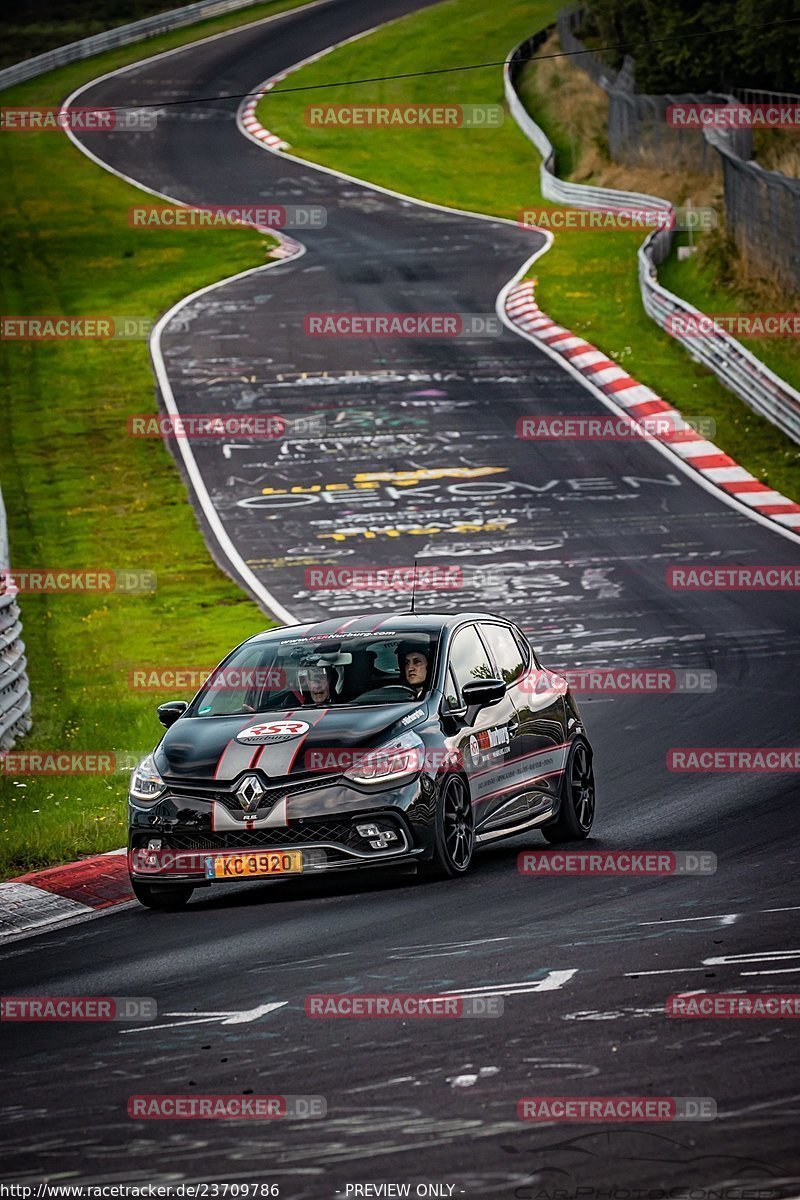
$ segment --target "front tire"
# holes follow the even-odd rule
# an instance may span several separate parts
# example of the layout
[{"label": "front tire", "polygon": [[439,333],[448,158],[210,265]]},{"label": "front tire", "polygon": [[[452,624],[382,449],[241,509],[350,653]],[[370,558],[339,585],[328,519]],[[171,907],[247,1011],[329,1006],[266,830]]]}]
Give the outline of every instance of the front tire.
[{"label": "front tire", "polygon": [[452,775],[446,781],[437,802],[436,810],[434,854],[426,872],[430,878],[454,878],[466,874],[470,867],[475,846],[474,817],[468,786],[460,776]]},{"label": "front tire", "polygon": [[554,823],[542,828],[541,832],[549,843],[558,843],[585,839],[589,834],[593,823],[595,811],[595,785],[591,752],[586,742],[578,739],[571,748],[563,782],[563,794],[558,818]]},{"label": "front tire", "polygon": [[159,910],[174,911],[184,908],[192,896],[194,889],[191,885],[175,884],[156,884],[144,883],[131,879],[131,886],[135,896],[140,903],[148,908]]}]

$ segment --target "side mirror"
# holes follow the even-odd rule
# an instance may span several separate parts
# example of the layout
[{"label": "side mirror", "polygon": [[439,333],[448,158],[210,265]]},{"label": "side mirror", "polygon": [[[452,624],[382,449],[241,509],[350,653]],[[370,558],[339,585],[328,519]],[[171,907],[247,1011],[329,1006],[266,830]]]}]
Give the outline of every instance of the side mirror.
[{"label": "side mirror", "polygon": [[503,680],[492,678],[472,681],[462,686],[462,698],[467,710],[466,718],[470,725],[480,709],[496,704],[506,695],[507,685]]},{"label": "side mirror", "polygon": [[180,700],[165,703],[158,706],[157,711],[158,718],[160,722],[164,727],[169,728],[185,713],[188,708],[188,702]]}]

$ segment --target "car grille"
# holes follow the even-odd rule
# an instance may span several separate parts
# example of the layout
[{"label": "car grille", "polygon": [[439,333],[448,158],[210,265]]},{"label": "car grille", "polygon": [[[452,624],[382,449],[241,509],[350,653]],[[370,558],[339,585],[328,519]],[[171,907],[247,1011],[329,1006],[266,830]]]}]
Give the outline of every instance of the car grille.
[{"label": "car grille", "polygon": [[[231,811],[240,814],[242,809],[238,796],[231,789],[224,789],[217,785],[207,785],[177,784],[169,783],[168,797],[176,801],[196,799],[207,802],[218,801]],[[307,792],[336,783],[341,776],[337,774],[322,778],[318,775],[298,781],[294,781],[269,788],[260,799],[257,812],[251,815],[266,814],[281,800],[302,792]]]},{"label": "car grille", "polygon": [[356,849],[363,849],[365,844],[352,823],[339,821],[310,821],[282,827],[240,832],[232,831],[197,834],[168,834],[169,849],[182,850],[252,849],[274,846],[299,846],[325,842],[332,843]]}]

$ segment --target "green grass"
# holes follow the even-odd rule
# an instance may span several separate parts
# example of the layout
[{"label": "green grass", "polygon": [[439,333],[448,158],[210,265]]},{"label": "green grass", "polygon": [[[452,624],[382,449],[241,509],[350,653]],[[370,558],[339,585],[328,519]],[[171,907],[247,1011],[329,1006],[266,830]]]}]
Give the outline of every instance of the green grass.
[{"label": "green grass", "polygon": [[[238,641],[269,624],[257,608],[211,561],[174,462],[160,440],[131,439],[126,432],[126,414],[157,411],[147,343],[141,342],[0,343],[2,369],[0,479],[8,513],[12,564],[18,568],[39,566],[128,568],[156,572],[158,589],[144,595],[29,595],[20,597],[33,697],[34,727],[20,749],[146,751],[159,739],[155,705],[170,695],[130,691],[128,670],[141,665],[211,667]],[[0,137],[0,164],[3,172],[0,312],[7,314],[128,314],[153,318],[194,289],[264,262],[272,241],[250,230],[136,231],[127,225],[127,209],[143,195],[91,162],[57,131]],[[120,846],[124,840],[126,776],[0,777],[0,877]],[[271,4],[77,64],[4,92],[4,105],[57,104],[80,83],[126,62],[290,5]]]},{"label": "green grass", "polygon": [[[284,89],[503,59],[515,43],[554,20],[558,5],[547,0],[514,0],[493,9],[487,22],[485,0],[449,0],[339,49],[288,77],[260,102],[259,116],[266,127],[286,138],[295,154],[423,199],[515,219],[523,208],[543,204],[538,185],[539,156],[509,116],[499,130],[384,128],[353,131],[333,126],[313,127],[306,123],[303,110],[312,103],[440,102],[495,103],[503,101],[500,67],[428,77],[346,86],[326,86],[324,90],[282,95]],[[643,311],[637,280],[636,251],[641,240],[639,233],[573,230],[558,233],[553,248],[535,266],[538,302],[551,317],[586,337],[688,416],[710,416],[717,423],[715,441],[753,474],[794,499],[800,499],[800,450],[730,393],[709,372],[693,363],[680,345],[659,330]],[[566,151],[567,137],[550,123],[549,132]]]},{"label": "green grass", "polygon": [[[678,262],[677,247],[688,243],[688,236],[684,234],[675,240],[671,255],[659,269],[659,280],[663,285],[707,314],[742,312],[757,313],[764,311],[788,311],[794,307],[790,301],[774,300],[765,308],[764,287],[760,288],[757,295],[749,291],[745,285],[727,286],[720,280],[720,274],[725,268],[718,258],[721,239],[717,234],[705,234],[694,240],[699,250],[688,259]],[[796,388],[800,388],[800,357],[796,342],[789,338],[751,338],[739,337],[738,340],[775,372]],[[712,237],[712,248],[704,254],[704,247]]]}]

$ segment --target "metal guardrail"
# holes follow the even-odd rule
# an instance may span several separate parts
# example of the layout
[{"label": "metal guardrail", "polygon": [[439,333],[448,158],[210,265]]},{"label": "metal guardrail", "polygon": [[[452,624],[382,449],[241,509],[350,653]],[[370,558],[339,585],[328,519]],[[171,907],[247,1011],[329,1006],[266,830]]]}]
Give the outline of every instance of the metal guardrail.
[{"label": "metal guardrail", "polygon": [[[26,668],[25,646],[21,638],[22,629],[19,609],[13,594],[0,594],[0,751],[9,750],[14,744],[31,726],[31,699]],[[0,571],[9,567],[9,552],[6,515],[2,495],[0,490]]]},{"label": "metal guardrail", "polygon": [[[691,357],[713,371],[720,381],[748,405],[770,421],[796,442],[800,444],[800,393],[771,370],[727,332],[720,329],[708,336],[701,335],[680,339]],[[554,202],[581,208],[616,209],[620,208],[651,209],[670,213],[673,207],[667,200],[645,194],[580,184],[559,179],[555,172],[555,150],[546,134],[525,109],[516,85],[523,63],[531,57],[556,26],[552,25],[541,30],[515,47],[504,64],[504,90],[509,109],[520,128],[541,153],[540,184],[543,197]],[[666,332],[671,333],[670,324],[676,318],[687,317],[708,320],[699,310],[661,285],[657,278],[657,268],[670,253],[675,230],[659,227],[647,236],[638,251],[639,286],[645,311]]]},{"label": "metal guardrail", "polygon": [[0,70],[0,90],[48,72],[55,68],[87,58],[100,52],[140,41],[193,23],[200,20],[250,7],[260,0],[199,0],[195,3],[123,25],[60,47]]}]

